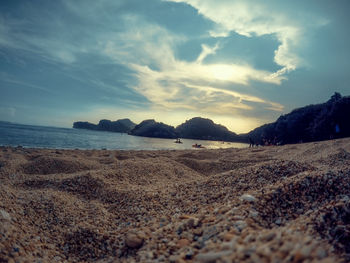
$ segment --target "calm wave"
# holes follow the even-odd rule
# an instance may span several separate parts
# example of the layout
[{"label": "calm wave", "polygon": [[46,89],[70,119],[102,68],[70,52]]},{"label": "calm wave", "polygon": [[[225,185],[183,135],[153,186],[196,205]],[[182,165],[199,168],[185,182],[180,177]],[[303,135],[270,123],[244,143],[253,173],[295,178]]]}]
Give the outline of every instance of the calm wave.
[{"label": "calm wave", "polygon": [[174,139],[166,139],[150,138],[134,136],[122,133],[117,133],[87,130],[68,128],[62,128],[38,126],[17,124],[0,122],[0,146],[21,146],[31,148],[46,148],[69,149],[108,149],[131,150],[154,150],[177,149],[192,149],[192,145],[196,143],[201,144],[207,148],[212,149],[235,147],[236,148],[242,148],[247,147],[247,144],[239,143],[233,143],[213,141],[207,141],[186,139],[182,139],[182,144],[174,143]]}]

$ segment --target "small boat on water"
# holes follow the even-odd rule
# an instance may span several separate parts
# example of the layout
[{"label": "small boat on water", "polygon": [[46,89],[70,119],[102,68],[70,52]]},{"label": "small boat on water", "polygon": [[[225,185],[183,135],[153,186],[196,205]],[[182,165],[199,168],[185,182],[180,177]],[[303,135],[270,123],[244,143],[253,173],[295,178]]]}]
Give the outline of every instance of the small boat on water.
[{"label": "small boat on water", "polygon": [[191,146],[194,148],[206,148],[200,144],[197,144],[197,143]]},{"label": "small boat on water", "polygon": [[182,144],[182,142],[179,138],[175,140],[174,143],[177,143]]}]

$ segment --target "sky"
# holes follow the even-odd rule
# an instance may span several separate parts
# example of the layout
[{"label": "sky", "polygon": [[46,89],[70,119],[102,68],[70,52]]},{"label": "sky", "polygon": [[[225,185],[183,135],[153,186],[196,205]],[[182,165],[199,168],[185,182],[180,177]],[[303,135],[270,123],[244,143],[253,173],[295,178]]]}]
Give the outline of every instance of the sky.
[{"label": "sky", "polygon": [[199,116],[211,119],[237,133],[245,133],[263,124],[275,121],[279,116],[299,107],[325,102],[336,92],[350,96],[350,15],[350,1],[346,0],[177,0],[34,0],[30,1],[0,0],[0,120],[20,123],[66,127],[71,127],[74,121],[88,121],[96,123],[101,119],[115,120],[127,117],[137,123],[148,118],[176,126],[193,117]]}]

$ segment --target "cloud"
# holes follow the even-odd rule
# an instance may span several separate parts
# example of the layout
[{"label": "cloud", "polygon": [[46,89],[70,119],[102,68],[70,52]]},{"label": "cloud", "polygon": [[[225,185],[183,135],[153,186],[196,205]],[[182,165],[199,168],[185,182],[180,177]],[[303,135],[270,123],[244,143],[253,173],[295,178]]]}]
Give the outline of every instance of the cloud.
[{"label": "cloud", "polygon": [[145,97],[150,101],[154,108],[162,108],[166,110],[188,110],[206,113],[227,114],[239,113],[241,111],[254,111],[254,107],[248,103],[263,105],[270,110],[280,112],[284,106],[254,96],[234,91],[235,85],[248,85],[252,81],[264,82],[279,85],[284,78],[279,76],[270,77],[273,72],[258,70],[247,64],[237,64],[203,63],[209,55],[214,55],[220,45],[209,46],[202,43],[202,51],[195,61],[186,61],[178,60],[174,53],[175,46],[187,40],[182,36],[175,35],[160,26],[147,22],[136,16],[127,16],[124,24],[128,25],[123,32],[117,33],[105,43],[103,50],[104,54],[117,62],[125,65],[134,71],[134,76],[138,81],[136,85],[128,86]]},{"label": "cloud", "polygon": [[0,116],[2,120],[11,120],[11,118],[15,117],[16,113],[16,108],[12,107],[0,107]]},{"label": "cloud", "polygon": [[9,26],[5,23],[4,19],[0,16],[0,46],[8,46],[9,44],[8,33],[10,30]]},{"label": "cloud", "polygon": [[[127,5],[128,1],[97,1],[63,1],[63,9],[56,13],[49,9],[36,9],[22,19],[0,19],[0,46],[30,52],[46,62],[47,60],[62,63],[67,70],[77,68],[81,71],[86,67],[85,62],[89,63],[93,77],[87,77],[87,81],[101,90],[101,96],[108,96],[105,91],[117,90],[116,85],[97,74],[98,69],[93,72],[96,61],[92,58],[98,57],[103,63],[117,66],[122,65],[132,71],[127,87],[146,98],[152,106],[151,110],[166,111],[185,111],[206,114],[219,114],[228,116],[248,114],[253,115],[257,108],[275,112],[283,111],[283,105],[249,94],[249,85],[254,82],[278,85],[285,79],[284,72],[295,69],[300,59],[289,51],[297,42],[298,31],[296,27],[288,26],[271,28],[273,21],[265,23],[259,16],[264,18],[257,6],[251,15],[249,7],[243,4],[234,6],[228,0],[226,8],[222,1],[217,6],[211,1],[176,1],[190,4],[206,17],[217,24],[211,33],[211,44],[200,42],[202,50],[192,62],[179,59],[176,52],[177,48],[191,39],[191,35],[176,34],[143,14],[129,11],[121,11],[123,4]],[[278,73],[254,68],[251,64],[235,61],[229,63],[211,62],[209,58],[214,57],[221,47],[217,36],[226,36],[233,31],[248,37],[254,35],[275,34],[281,43],[275,54],[275,59],[282,67]],[[237,91],[238,86],[247,87],[246,91]],[[232,8],[236,8],[237,17],[232,17]],[[254,22],[257,17],[264,23]],[[115,75],[116,83],[120,76]],[[75,78],[85,78],[81,75]],[[41,21],[48,21],[44,25]],[[67,20],[61,18],[67,16]]]},{"label": "cloud", "polygon": [[28,88],[30,89],[39,90],[46,93],[53,93],[52,90],[49,89],[40,85],[33,84],[28,82],[29,81],[23,81],[14,76],[9,74],[5,72],[0,72],[0,82],[4,82],[19,86]]},{"label": "cloud", "polygon": [[[47,32],[36,32],[35,26],[38,25],[27,19],[15,19],[10,17],[6,19],[0,16],[0,48],[2,47],[29,52],[30,54],[34,54],[47,61],[54,62],[59,62],[67,64],[70,64],[76,61],[76,55],[81,49],[79,46],[64,38],[59,39],[57,35],[63,35],[63,28],[60,29],[60,24],[54,21],[47,22],[50,24],[51,30],[56,32],[56,34],[52,34],[52,32],[45,34]],[[33,28],[29,32],[28,28]]]},{"label": "cloud", "polygon": [[197,9],[198,13],[210,20],[215,22],[216,26],[210,32],[211,37],[226,37],[232,32],[248,37],[255,36],[274,35],[280,43],[278,47],[275,51],[274,62],[283,68],[273,73],[267,78],[271,80],[280,77],[302,65],[302,60],[298,55],[297,50],[300,46],[301,40],[304,33],[304,28],[295,19],[290,17],[285,10],[281,10],[274,6],[273,2],[266,2],[254,0],[238,0],[234,1],[230,0],[167,0],[174,2],[181,2],[186,3]]},{"label": "cloud", "polygon": [[175,62],[175,58],[173,52],[174,42],[181,41],[181,37],[174,36],[166,32],[166,30],[157,25],[142,25],[142,22],[138,23],[135,17],[128,17],[124,19],[128,20],[130,24],[125,32],[116,33],[104,43],[102,42],[104,52],[108,57],[112,57],[117,62],[123,64],[131,64],[135,63],[153,66],[163,68],[167,65]]},{"label": "cloud", "polygon": [[202,47],[202,51],[198,57],[196,61],[198,63],[202,63],[203,61],[208,55],[215,54],[216,51],[219,47],[217,43],[214,47],[209,47],[208,45],[202,44],[201,47]]},{"label": "cloud", "polygon": [[[269,102],[257,97],[237,92],[232,89],[235,83],[240,84],[247,84],[249,78],[263,79],[270,74],[266,72],[260,72],[248,67],[241,67],[234,65],[222,65],[218,64],[210,65],[203,65],[194,63],[178,62],[176,64],[162,71],[153,70],[146,66],[132,65],[132,67],[136,72],[135,74],[139,81],[138,85],[133,87],[134,89],[142,94],[155,104],[162,105],[167,108],[177,108],[177,107],[197,109],[201,107],[211,111],[216,111],[220,110],[223,114],[232,112],[231,110],[239,108],[248,110],[253,108],[245,105],[243,101],[266,104],[269,108],[273,105]],[[272,108],[281,110],[282,106]],[[226,107],[223,106],[225,101]]]}]

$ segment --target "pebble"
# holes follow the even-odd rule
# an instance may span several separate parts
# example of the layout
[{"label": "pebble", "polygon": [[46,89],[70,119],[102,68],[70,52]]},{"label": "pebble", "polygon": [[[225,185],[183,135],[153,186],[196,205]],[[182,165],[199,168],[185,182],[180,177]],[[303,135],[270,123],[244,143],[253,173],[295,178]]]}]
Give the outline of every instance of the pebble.
[{"label": "pebble", "polygon": [[326,257],[327,255],[327,253],[323,248],[319,247],[318,249],[317,247],[316,254],[318,258],[318,259],[322,259]]},{"label": "pebble", "polygon": [[0,209],[0,220],[3,221],[11,221],[11,217],[9,213],[2,209]]},{"label": "pebble", "polygon": [[[5,210],[1,209],[0,210],[0,241],[3,237],[7,237],[9,234],[12,228],[11,221],[11,216]],[[0,252],[1,250],[1,242],[0,244]]]},{"label": "pebble", "polygon": [[272,232],[268,232],[270,233],[267,233],[261,236],[260,239],[260,240],[264,242],[268,242],[275,238],[276,237],[276,233]]},{"label": "pebble", "polygon": [[177,246],[181,248],[184,247],[188,246],[190,243],[191,242],[187,239],[180,239],[179,241],[178,239]]},{"label": "pebble", "polygon": [[129,233],[126,235],[125,242],[126,246],[130,248],[135,249],[139,248],[143,245],[144,239],[138,235],[134,233]]},{"label": "pebble", "polygon": [[194,229],[193,232],[194,235],[201,236],[203,234],[203,230],[200,228],[196,228],[198,229]]},{"label": "pebble", "polygon": [[257,199],[253,196],[249,194],[244,194],[239,198],[243,201],[251,202],[255,202]]},{"label": "pebble", "polygon": [[281,225],[282,223],[281,219],[279,218],[275,220],[275,224],[277,225]]},{"label": "pebble", "polygon": [[237,243],[237,238],[234,238],[232,239],[228,242],[223,242],[221,245],[221,250],[232,250],[236,247]]},{"label": "pebble", "polygon": [[205,263],[213,263],[215,262],[222,257],[227,256],[233,253],[233,252],[229,250],[224,250],[226,251],[215,252],[199,253],[196,257],[195,259],[200,262]]},{"label": "pebble", "polygon": [[178,262],[178,261],[180,257],[177,255],[172,255],[169,257],[169,261],[170,263],[174,263]]},{"label": "pebble", "polygon": [[309,246],[304,246],[300,251],[300,252],[305,258],[309,257],[311,253],[311,249],[313,249]]},{"label": "pebble", "polygon": [[221,207],[219,211],[219,213],[224,214],[230,210],[230,207],[224,206],[225,207]]},{"label": "pebble", "polygon": [[187,227],[192,228],[197,227],[199,224],[199,219],[192,217],[193,218],[189,218],[186,224]]},{"label": "pebble", "polygon": [[206,223],[215,222],[216,218],[215,216],[210,216],[206,218],[203,220],[203,223]]},{"label": "pebble", "polygon": [[249,212],[249,216],[252,218],[257,218],[259,216],[259,212],[258,212],[254,210],[250,210]]},{"label": "pebble", "polygon": [[303,214],[304,210],[302,209],[297,209],[296,213],[299,214]]},{"label": "pebble", "polygon": [[233,207],[233,208],[229,210],[224,214],[229,215],[234,215],[238,213],[240,211],[238,207]]},{"label": "pebble", "polygon": [[190,215],[182,214],[184,215],[180,215],[179,218],[180,219],[189,219],[192,217]]},{"label": "pebble", "polygon": [[294,255],[294,257],[293,262],[295,263],[303,261],[305,258],[306,260],[306,256],[302,253],[299,251],[297,251]]},{"label": "pebble", "polygon": [[218,234],[218,230],[216,226],[212,226],[214,227],[206,228],[203,232],[203,241],[206,241]]},{"label": "pebble", "polygon": [[62,260],[63,259],[59,256],[55,256],[54,259],[56,262],[61,262]]},{"label": "pebble", "polygon": [[223,240],[226,241],[231,241],[232,239],[235,235],[230,233],[226,233],[223,237]]},{"label": "pebble", "polygon": [[250,243],[255,241],[256,239],[255,235],[253,234],[248,234],[244,239],[244,243]]},{"label": "pebble", "polygon": [[185,255],[185,259],[188,260],[192,259],[194,255],[194,251],[193,250],[189,248]]},{"label": "pebble", "polygon": [[244,217],[239,215],[235,215],[231,218],[234,220],[244,220]]},{"label": "pebble", "polygon": [[267,245],[265,244],[257,248],[256,252],[260,255],[267,256],[271,255],[271,248]]},{"label": "pebble", "polygon": [[239,231],[241,231],[247,227],[247,223],[245,221],[241,220],[237,221],[234,223],[234,225]]},{"label": "pebble", "polygon": [[185,223],[181,223],[177,228],[176,233],[179,235],[181,235],[184,230]]},{"label": "pebble", "polygon": [[250,257],[254,252],[255,254],[256,249],[253,247],[247,247],[249,248],[244,248],[242,251],[242,253],[245,255],[243,256]]}]

